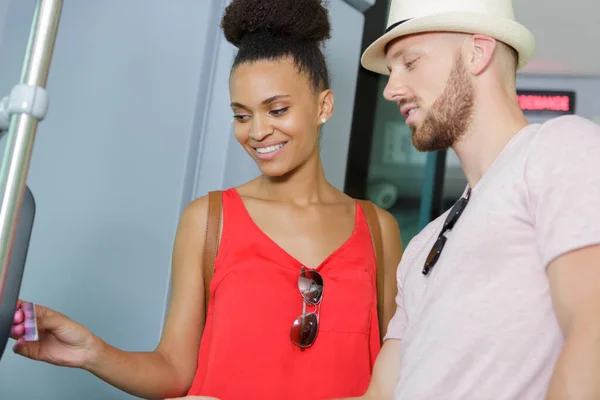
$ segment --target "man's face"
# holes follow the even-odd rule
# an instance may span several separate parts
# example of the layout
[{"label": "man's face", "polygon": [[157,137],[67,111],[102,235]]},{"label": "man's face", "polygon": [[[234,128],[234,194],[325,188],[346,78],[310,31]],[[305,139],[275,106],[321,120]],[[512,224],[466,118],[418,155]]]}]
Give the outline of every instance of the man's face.
[{"label": "man's face", "polygon": [[435,151],[449,148],[466,134],[473,116],[475,96],[474,88],[468,71],[461,57],[460,46],[466,36],[459,34],[427,33],[404,37],[391,43],[387,48],[386,61],[391,74],[383,94],[386,99],[397,103],[401,112],[413,134],[413,144],[418,151]]}]

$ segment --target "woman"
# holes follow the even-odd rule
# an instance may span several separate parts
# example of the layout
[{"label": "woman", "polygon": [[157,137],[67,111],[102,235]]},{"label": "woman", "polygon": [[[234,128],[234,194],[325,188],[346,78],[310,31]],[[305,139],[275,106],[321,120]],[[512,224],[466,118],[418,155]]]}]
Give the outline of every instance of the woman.
[{"label": "woman", "polygon": [[[325,59],[319,46],[331,34],[327,11],[319,0],[233,0],[221,21],[226,39],[239,48],[230,76],[230,92],[236,138],[260,168],[261,175],[250,182],[222,192],[222,228],[205,325],[202,254],[208,201],[206,196],[189,203],[181,217],[173,250],[172,295],[162,338],[154,351],[145,353],[126,352],[110,346],[81,325],[51,310],[37,305],[38,324],[43,333],[39,342],[18,341],[14,351],[24,356],[58,365],[84,368],[115,387],[142,398],[159,398],[178,396],[211,396],[222,399],[321,399],[362,395],[366,391],[380,342],[377,319],[374,254],[367,221],[359,203],[327,183],[319,154],[320,127],[332,116],[334,105]],[[382,229],[386,279],[385,302],[393,304],[396,292],[395,271],[401,256],[400,234],[395,219],[379,208],[377,212]],[[13,338],[23,334],[22,313],[16,312]],[[316,291],[300,293],[298,282]],[[299,332],[305,328],[308,335],[300,338]],[[392,315],[384,315],[385,327]]]}]

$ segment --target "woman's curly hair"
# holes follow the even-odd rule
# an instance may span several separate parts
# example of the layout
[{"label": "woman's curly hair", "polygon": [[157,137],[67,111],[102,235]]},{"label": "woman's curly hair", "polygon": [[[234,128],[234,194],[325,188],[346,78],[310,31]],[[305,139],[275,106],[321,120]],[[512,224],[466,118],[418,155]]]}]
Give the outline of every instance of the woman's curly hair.
[{"label": "woman's curly hair", "polygon": [[221,24],[226,39],[239,49],[233,64],[233,69],[241,63],[265,60],[275,60],[286,57],[291,57],[299,70],[307,75],[316,90],[323,90],[329,88],[329,77],[325,58],[321,49],[322,42],[330,38],[331,29],[328,12],[323,0],[233,0],[225,11]]}]

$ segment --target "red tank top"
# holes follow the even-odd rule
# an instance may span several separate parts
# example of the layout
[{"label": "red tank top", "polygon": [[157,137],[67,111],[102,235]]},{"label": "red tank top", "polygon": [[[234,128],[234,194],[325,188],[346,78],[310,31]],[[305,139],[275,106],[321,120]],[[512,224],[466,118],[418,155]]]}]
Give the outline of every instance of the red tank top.
[{"label": "red tank top", "polygon": [[[241,198],[234,188],[223,192],[223,231],[210,288],[211,294],[205,327],[200,347],[197,371],[188,395],[214,396],[222,400],[290,400],[325,399],[363,395],[369,384],[373,365],[380,348],[376,301],[376,264],[368,225],[360,204],[356,203],[355,227],[350,237],[316,268],[325,280],[320,312],[318,337],[312,346],[303,351],[290,341],[290,330],[292,323],[302,312],[302,297],[296,285],[302,264],[279,246],[258,228],[249,215]],[[307,311],[315,310],[307,306]]]}]

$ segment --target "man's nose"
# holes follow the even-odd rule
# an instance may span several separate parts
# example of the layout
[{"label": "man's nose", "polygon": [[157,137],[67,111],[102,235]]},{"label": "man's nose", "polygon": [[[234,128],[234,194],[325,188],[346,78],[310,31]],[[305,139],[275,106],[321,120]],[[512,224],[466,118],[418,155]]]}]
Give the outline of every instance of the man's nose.
[{"label": "man's nose", "polygon": [[383,94],[385,99],[389,101],[395,102],[399,102],[404,99],[408,96],[408,91],[404,80],[400,74],[393,71],[392,72],[389,77],[385,88]]}]

